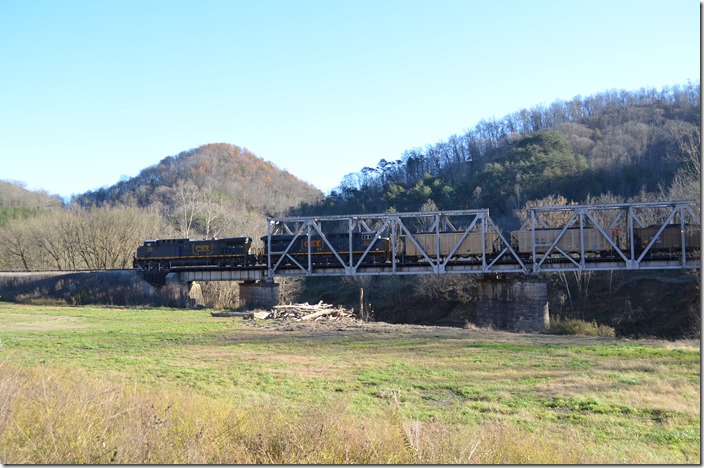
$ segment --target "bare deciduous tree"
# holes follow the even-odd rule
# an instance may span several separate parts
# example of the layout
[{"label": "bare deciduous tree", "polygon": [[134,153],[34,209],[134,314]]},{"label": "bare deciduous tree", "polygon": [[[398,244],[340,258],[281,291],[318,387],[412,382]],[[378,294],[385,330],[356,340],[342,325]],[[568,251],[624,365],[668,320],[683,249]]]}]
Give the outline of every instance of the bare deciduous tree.
[{"label": "bare deciduous tree", "polygon": [[70,211],[61,211],[49,212],[42,216],[14,222],[3,228],[3,234],[0,238],[0,251],[11,268],[72,270],[79,269],[114,269],[131,268],[133,256],[138,245],[148,238],[152,238],[163,230],[164,225],[149,211],[134,207],[105,207],[89,210],[74,206]]},{"label": "bare deciduous tree", "polygon": [[279,285],[279,300],[281,304],[289,304],[296,303],[300,294],[303,289],[303,278],[297,277],[278,277],[275,282]]},{"label": "bare deciduous tree", "polygon": [[178,219],[179,234],[184,238],[189,238],[195,220],[201,205],[200,190],[195,184],[188,182],[177,184],[173,189],[174,194],[177,205],[178,212],[174,214],[174,218]]},{"label": "bare deciduous tree", "polygon": [[423,298],[429,301],[435,300],[464,303],[470,303],[475,296],[476,278],[470,275],[454,274],[439,274],[437,275],[419,275],[417,282],[416,292]]},{"label": "bare deciduous tree", "polygon": [[17,265],[26,270],[30,270],[34,266],[31,261],[32,253],[32,249],[28,234],[29,231],[25,224],[14,223],[4,227],[0,233],[0,248],[2,251],[3,263],[7,262],[10,269],[16,269]]},{"label": "bare deciduous tree", "polygon": [[[576,205],[576,203],[571,203],[563,195],[550,195],[541,199],[528,201],[524,204],[522,208],[514,212],[521,224],[530,223],[531,215],[531,209],[539,207],[560,206],[565,206]],[[574,213],[570,210],[541,213],[540,217],[548,226],[553,227],[564,226],[572,215]],[[528,224],[527,228],[531,227]]]},{"label": "bare deciduous tree", "polygon": [[374,281],[375,276],[358,275],[356,276],[343,276],[341,280],[345,283],[351,284],[359,288],[360,294],[359,304],[357,313],[360,318],[365,321],[370,320],[373,314],[371,304],[367,297],[370,288]]}]

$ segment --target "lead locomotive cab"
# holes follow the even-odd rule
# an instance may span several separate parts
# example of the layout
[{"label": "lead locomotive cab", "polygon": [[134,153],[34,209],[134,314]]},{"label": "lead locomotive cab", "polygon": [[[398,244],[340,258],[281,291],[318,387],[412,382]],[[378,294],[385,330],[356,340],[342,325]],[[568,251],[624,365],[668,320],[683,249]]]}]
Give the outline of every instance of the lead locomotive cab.
[{"label": "lead locomotive cab", "polygon": [[222,268],[250,266],[256,264],[256,258],[252,250],[252,239],[248,237],[228,238],[204,240],[174,239],[146,240],[143,245],[138,247],[133,263],[134,267],[143,271],[166,270],[183,267],[211,267]]}]

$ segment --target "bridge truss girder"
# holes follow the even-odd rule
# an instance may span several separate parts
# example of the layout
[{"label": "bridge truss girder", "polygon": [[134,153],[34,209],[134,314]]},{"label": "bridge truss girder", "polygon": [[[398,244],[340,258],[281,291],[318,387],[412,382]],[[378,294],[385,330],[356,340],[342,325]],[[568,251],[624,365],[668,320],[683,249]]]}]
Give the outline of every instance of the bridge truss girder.
[{"label": "bridge truss girder", "polygon": [[[689,269],[700,268],[700,203],[696,201],[674,201],[613,204],[535,207],[530,210],[530,216],[524,223],[521,229],[530,231],[532,236],[531,247],[531,273],[563,271],[635,270],[644,269]],[[596,260],[588,256],[590,251],[585,238],[590,236],[608,244],[606,249],[612,252],[611,259]],[[570,229],[579,229],[579,242],[576,251],[566,252],[560,246]],[[674,247],[669,258],[653,257],[658,245],[669,241]],[[545,243],[540,243],[536,238],[540,230],[559,230],[558,234]],[[678,225],[678,233],[666,239],[666,230]],[[642,246],[642,236],[644,232],[652,235],[646,245]]]},{"label": "bridge truss girder", "polygon": [[[528,273],[529,269],[513,249],[510,243],[491,219],[487,209],[471,210],[347,215],[311,217],[268,217],[267,246],[272,246],[271,236],[282,234],[292,236],[284,250],[276,251],[267,248],[267,261],[268,277],[280,276],[379,275],[464,273]],[[364,263],[375,243],[371,241],[364,251],[354,252],[353,236],[355,232],[371,235],[376,240],[388,237],[390,246],[388,260],[383,263],[370,264]],[[312,236],[318,236],[334,258],[333,265],[320,266],[313,263]],[[469,260],[457,252],[469,235],[480,236],[480,251],[474,252]],[[420,261],[408,265],[405,260],[400,243],[409,243],[413,245]],[[347,234],[348,244],[346,252],[335,246],[327,237],[330,232]],[[441,234],[456,233],[455,237],[447,246],[452,246],[446,256],[441,253]],[[296,246],[306,245],[304,259]],[[487,249],[487,236],[494,240],[491,249]]]}]

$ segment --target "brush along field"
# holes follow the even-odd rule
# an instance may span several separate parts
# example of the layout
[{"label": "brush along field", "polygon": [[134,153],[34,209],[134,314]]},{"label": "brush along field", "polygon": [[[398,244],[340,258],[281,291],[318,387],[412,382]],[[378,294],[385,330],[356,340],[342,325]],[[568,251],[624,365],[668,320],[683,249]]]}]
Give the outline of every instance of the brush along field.
[{"label": "brush along field", "polygon": [[700,341],[674,342],[507,333],[499,331],[354,322],[302,322],[212,317],[208,311],[111,309],[107,308],[35,306],[0,303],[0,462],[8,464],[195,463],[424,463],[524,464],[529,463],[700,463]]}]

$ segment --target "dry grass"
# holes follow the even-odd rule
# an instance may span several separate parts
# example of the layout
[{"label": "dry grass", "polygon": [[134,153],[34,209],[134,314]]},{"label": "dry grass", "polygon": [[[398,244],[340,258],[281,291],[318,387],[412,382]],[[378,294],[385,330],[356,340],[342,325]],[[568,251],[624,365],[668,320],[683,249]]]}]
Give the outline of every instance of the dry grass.
[{"label": "dry grass", "polygon": [[473,428],[439,423],[401,420],[392,400],[381,419],[356,415],[344,399],[321,405],[307,405],[294,414],[271,400],[252,405],[239,405],[234,402],[209,398],[192,392],[148,390],[129,382],[98,381],[81,372],[68,373],[47,368],[5,368],[0,376],[0,459],[3,463],[22,464],[288,464],[292,463],[339,464],[419,463],[423,464],[472,463],[587,463],[601,461],[584,456],[583,444],[569,430],[551,434],[538,434],[497,422],[489,422]]},{"label": "dry grass", "polygon": [[558,316],[551,320],[548,333],[567,335],[574,335],[606,337],[615,337],[615,332],[614,328],[603,324],[597,324],[595,321],[589,322],[577,319],[562,319]]}]

